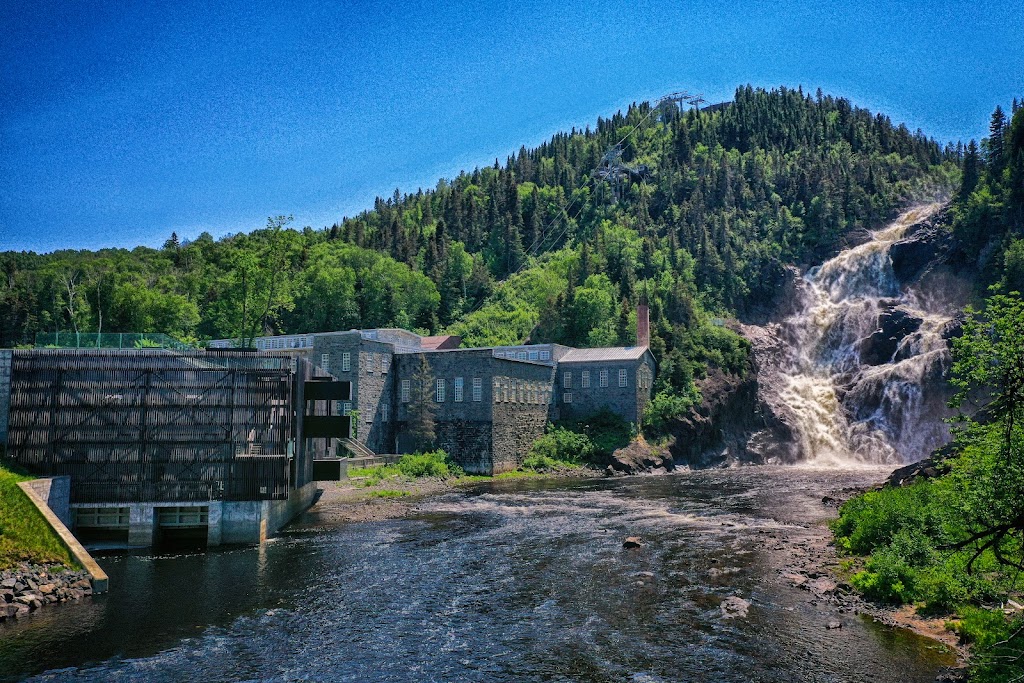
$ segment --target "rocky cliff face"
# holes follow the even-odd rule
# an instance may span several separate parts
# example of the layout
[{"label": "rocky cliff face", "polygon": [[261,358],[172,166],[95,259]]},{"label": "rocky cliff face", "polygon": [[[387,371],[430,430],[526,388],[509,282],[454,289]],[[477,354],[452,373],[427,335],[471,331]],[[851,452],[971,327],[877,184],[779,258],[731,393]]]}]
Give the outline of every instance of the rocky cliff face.
[{"label": "rocky cliff face", "polygon": [[784,283],[775,286],[774,314],[759,317],[757,325],[736,324],[735,329],[751,341],[753,353],[746,377],[729,376],[713,369],[700,384],[703,401],[675,423],[670,451],[675,464],[702,467],[733,463],[790,463],[808,460],[830,465],[848,462],[916,462],[950,439],[943,418],[948,415],[949,340],[959,332],[958,314],[970,293],[970,282],[950,265],[955,250],[950,233],[948,208],[934,205],[909,211],[886,228],[872,233],[831,259],[801,275],[792,269]]}]

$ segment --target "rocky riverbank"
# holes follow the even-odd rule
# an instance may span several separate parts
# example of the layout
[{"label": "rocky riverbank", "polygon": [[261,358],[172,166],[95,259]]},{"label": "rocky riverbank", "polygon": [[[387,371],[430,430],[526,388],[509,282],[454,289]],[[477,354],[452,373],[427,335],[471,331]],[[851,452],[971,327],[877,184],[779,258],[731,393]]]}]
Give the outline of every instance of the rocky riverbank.
[{"label": "rocky riverbank", "polygon": [[[848,582],[850,570],[844,567],[832,541],[832,535],[828,528],[822,528],[817,532],[796,538],[786,532],[762,531],[765,536],[765,547],[785,558],[777,570],[782,581],[805,591],[810,605],[834,612],[838,619],[829,622],[828,628],[842,628],[843,616],[866,617],[886,626],[906,629],[934,641],[957,657],[957,666],[943,671],[936,680],[951,683],[966,681],[966,663],[969,653],[956,634],[946,629],[946,618],[920,616],[912,606],[891,607],[867,601],[858,594]],[[864,491],[852,489],[831,492],[822,499],[822,505],[838,509],[843,502]]]},{"label": "rocky riverbank", "polygon": [[25,617],[36,610],[46,605],[81,599],[93,593],[88,572],[69,570],[60,565],[42,566],[23,564],[14,569],[0,571],[0,621]]}]

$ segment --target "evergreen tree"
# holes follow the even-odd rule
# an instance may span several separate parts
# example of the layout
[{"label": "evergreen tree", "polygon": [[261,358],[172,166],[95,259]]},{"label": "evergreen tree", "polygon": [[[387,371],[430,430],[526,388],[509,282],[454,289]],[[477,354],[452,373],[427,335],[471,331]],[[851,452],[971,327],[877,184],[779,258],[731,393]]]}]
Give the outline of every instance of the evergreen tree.
[{"label": "evergreen tree", "polygon": [[407,406],[408,421],[407,428],[415,449],[419,451],[426,451],[433,448],[436,438],[436,430],[435,379],[425,354],[420,354],[419,363],[411,380],[411,399]]},{"label": "evergreen tree", "polygon": [[995,177],[997,180],[1001,170],[1005,167],[1005,163],[1004,153],[1005,149],[1004,142],[1004,137],[1006,125],[1006,118],[1001,106],[997,105],[991,117],[989,129],[990,135],[988,139],[988,157],[987,162],[992,169]]}]

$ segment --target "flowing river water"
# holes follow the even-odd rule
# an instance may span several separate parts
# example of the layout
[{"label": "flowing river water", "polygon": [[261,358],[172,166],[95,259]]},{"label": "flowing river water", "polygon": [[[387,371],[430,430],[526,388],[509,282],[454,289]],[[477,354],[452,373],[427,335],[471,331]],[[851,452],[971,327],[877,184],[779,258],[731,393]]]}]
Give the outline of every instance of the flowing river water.
[{"label": "flowing river water", "polygon": [[[0,625],[0,679],[42,681],[602,681],[926,682],[951,661],[929,641],[832,608],[784,579],[783,570],[806,550],[806,542],[826,536],[825,522],[835,511],[822,503],[823,494],[873,483],[885,475],[881,469],[824,470],[795,467],[748,467],[613,479],[500,481],[422,501],[409,518],[380,522],[337,524],[313,511],[266,545],[181,555],[138,554],[100,558],[111,579],[111,593],[79,603],[49,607],[22,621]],[[745,614],[727,615],[721,604],[737,597],[751,604]],[[623,538],[642,535],[644,548],[624,550]]]}]

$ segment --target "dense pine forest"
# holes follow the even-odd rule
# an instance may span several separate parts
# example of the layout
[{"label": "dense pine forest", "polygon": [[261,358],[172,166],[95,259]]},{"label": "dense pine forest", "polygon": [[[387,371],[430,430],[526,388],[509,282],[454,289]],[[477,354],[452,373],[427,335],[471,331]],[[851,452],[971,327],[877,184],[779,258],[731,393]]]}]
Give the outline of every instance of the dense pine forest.
[{"label": "dense pine forest", "polygon": [[[460,333],[469,345],[550,341],[582,346],[632,343],[634,309],[641,297],[650,302],[661,392],[684,394],[709,362],[738,372],[746,360],[745,341],[711,322],[717,317],[754,314],[773,297],[788,264],[807,265],[836,250],[853,233],[878,226],[908,202],[956,193],[963,167],[962,231],[975,259],[990,258],[1001,278],[1005,261],[987,237],[992,215],[999,214],[1001,234],[1009,235],[1020,218],[1007,217],[987,178],[996,142],[956,147],[939,143],[839,98],[788,89],[767,91],[746,86],[738,89],[732,102],[700,111],[643,103],[596,123],[596,127],[561,133],[534,149],[523,148],[504,162],[439,181],[435,189],[377,199],[374,208],[324,229],[295,228],[288,217],[273,217],[263,229],[215,240],[206,233],[189,242],[172,235],[161,249],[0,253],[6,286],[0,292],[0,347],[33,343],[36,333],[57,331],[162,332],[187,340],[384,326]],[[997,144],[1013,148],[1009,127]]]}]

